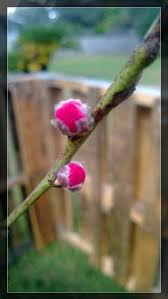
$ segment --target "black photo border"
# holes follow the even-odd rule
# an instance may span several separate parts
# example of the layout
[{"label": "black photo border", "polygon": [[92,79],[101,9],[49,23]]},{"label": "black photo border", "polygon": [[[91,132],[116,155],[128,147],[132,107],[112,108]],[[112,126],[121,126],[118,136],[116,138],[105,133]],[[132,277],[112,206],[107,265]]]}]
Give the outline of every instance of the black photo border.
[{"label": "black photo border", "polygon": [[[167,75],[168,63],[168,46],[166,50],[166,42],[162,41],[161,44],[161,193],[162,201],[161,240],[161,295],[165,295],[168,294],[168,287],[167,283],[168,271],[168,217],[165,217],[163,202],[163,197],[166,201],[168,206],[168,183],[167,179],[168,175],[168,160],[167,156],[168,150],[168,90],[167,81],[168,73]],[[2,176],[6,181],[7,177],[7,154],[4,153],[4,148],[7,148],[7,125],[5,110],[7,111],[7,7],[33,7],[37,6],[44,7],[79,7],[78,0],[69,0],[69,6],[67,0],[13,0],[9,1],[1,0],[0,3],[0,38],[1,42],[0,51],[0,90],[1,102],[4,106],[4,120],[0,119],[1,125],[0,127],[3,140],[0,144],[0,159],[2,164],[0,169],[3,170]],[[161,16],[165,10],[166,11],[167,17],[167,23],[162,18],[161,27],[161,37],[163,30],[168,35],[168,1],[148,0],[121,0],[83,0],[81,7],[161,7]],[[7,248],[6,249],[6,253],[4,249],[3,261],[0,264],[0,294],[7,295]],[[7,229],[0,223],[0,243],[2,239],[7,245]],[[54,296],[63,296],[67,294],[70,298],[78,298],[78,293],[65,293],[63,294],[55,293]],[[86,296],[95,295],[101,298],[105,296],[112,296],[108,293],[104,294],[90,294],[84,293],[86,294],[79,294],[81,296]],[[3,205],[8,204],[4,197],[8,197],[5,192],[1,197],[1,201],[3,201]],[[145,297],[149,296],[153,297],[154,294],[145,294],[144,292]],[[125,294],[115,294],[118,298]],[[14,294],[18,297],[23,294]],[[35,295],[31,293],[31,297]],[[157,293],[157,298],[160,296]],[[168,45],[168,38],[166,39]],[[136,294],[138,295],[138,297],[142,295]],[[3,151],[1,151],[2,146]],[[1,110],[1,103],[0,108]]]}]

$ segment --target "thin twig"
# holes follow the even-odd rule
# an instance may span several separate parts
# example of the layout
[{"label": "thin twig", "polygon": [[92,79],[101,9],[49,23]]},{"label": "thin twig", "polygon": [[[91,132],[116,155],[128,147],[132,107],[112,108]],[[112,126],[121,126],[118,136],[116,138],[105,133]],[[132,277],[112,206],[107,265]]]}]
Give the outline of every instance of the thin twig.
[{"label": "thin twig", "polygon": [[144,69],[152,63],[156,58],[159,52],[160,44],[160,18],[158,18],[151,27],[144,39],[141,45],[135,49],[130,58],[128,62],[123,68],[111,86],[110,86],[105,94],[95,108],[92,114],[94,119],[93,127],[87,133],[85,136],[79,136],[72,139],[68,139],[65,149],[62,155],[55,162],[53,166],[39,184],[32,192],[27,198],[18,208],[14,209],[7,219],[7,225],[8,227],[13,223],[28,209],[37,201],[39,197],[43,194],[50,188],[54,186],[53,182],[56,178],[56,174],[59,168],[68,163],[86,140],[102,119],[104,117],[114,108],[127,99],[134,91],[138,81],[140,78]]}]

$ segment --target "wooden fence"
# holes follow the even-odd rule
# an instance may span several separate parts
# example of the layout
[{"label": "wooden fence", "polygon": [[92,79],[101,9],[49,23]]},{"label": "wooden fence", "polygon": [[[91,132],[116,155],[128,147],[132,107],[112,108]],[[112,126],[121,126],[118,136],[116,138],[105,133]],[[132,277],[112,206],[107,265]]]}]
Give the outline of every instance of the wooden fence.
[{"label": "wooden fence", "polygon": [[[37,249],[41,250],[47,244],[57,239],[65,241],[85,252],[93,265],[117,281],[131,291],[149,291],[154,284],[156,273],[159,269],[160,251],[160,93],[156,90],[138,87],[133,96],[115,109],[101,123],[73,159],[85,161],[88,173],[86,182],[81,192],[74,194],[60,190],[50,190],[28,211],[28,217],[24,215],[13,225],[10,237],[12,247],[17,248],[23,240],[22,231],[27,231],[23,235],[29,237],[31,231]],[[8,140],[9,174],[8,185],[9,193],[8,206],[10,211],[21,202],[24,196],[33,189],[47,171],[57,157],[62,152],[67,138],[49,124],[53,116],[53,108],[56,102],[72,97],[79,98],[88,103],[93,107],[104,93],[109,84],[104,82],[90,80],[66,78],[52,75],[40,75],[10,76],[8,82],[9,89],[8,120]]]}]

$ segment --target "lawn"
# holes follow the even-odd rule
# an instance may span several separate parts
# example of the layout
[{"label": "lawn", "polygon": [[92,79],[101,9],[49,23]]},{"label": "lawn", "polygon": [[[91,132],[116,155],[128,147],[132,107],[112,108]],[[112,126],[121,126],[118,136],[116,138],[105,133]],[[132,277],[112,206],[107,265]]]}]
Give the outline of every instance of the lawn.
[{"label": "lawn", "polygon": [[[97,55],[91,56],[81,54],[77,54],[77,55],[61,57],[56,57],[50,61],[49,66],[49,70],[68,75],[79,76],[85,76],[87,77],[107,80],[113,80],[118,73],[121,69],[123,65],[127,62],[128,56],[120,55],[116,56],[112,55]],[[156,86],[160,86],[160,59],[158,58],[150,67],[145,70],[141,80],[140,79],[140,84]]]},{"label": "lawn", "polygon": [[[92,267],[89,263],[87,256],[70,246],[56,242],[47,247],[44,251],[40,253],[31,248],[24,256],[17,258],[16,262],[9,267],[8,274],[8,291],[11,292],[125,292],[125,290],[118,286],[111,278],[104,275]],[[126,295],[127,298],[130,295]]]}]

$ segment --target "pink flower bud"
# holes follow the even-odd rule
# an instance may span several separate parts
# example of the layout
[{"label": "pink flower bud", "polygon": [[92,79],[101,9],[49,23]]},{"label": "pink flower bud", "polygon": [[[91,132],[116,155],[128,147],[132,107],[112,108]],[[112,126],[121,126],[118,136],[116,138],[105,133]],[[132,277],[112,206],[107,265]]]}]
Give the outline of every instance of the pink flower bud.
[{"label": "pink flower bud", "polygon": [[90,107],[86,104],[82,103],[80,100],[76,99],[68,99],[70,100],[62,101],[54,107],[54,119],[51,123],[56,127],[60,129],[64,135],[71,136],[75,136],[82,133],[87,132],[88,130],[91,126],[93,122],[93,117],[92,119]]},{"label": "pink flower bud", "polygon": [[55,184],[60,185],[65,189],[71,191],[71,192],[78,191],[81,189],[84,182],[85,181],[86,171],[82,163],[75,161],[73,161],[60,168],[57,174],[57,178],[55,182]]}]

